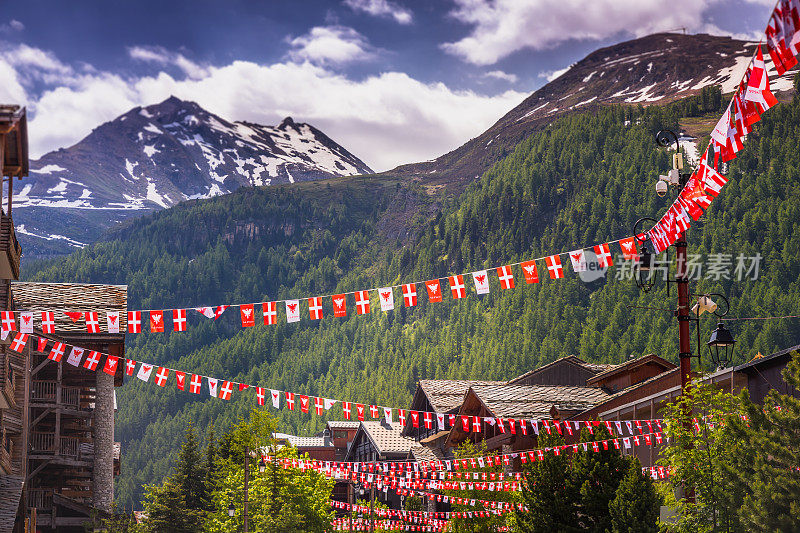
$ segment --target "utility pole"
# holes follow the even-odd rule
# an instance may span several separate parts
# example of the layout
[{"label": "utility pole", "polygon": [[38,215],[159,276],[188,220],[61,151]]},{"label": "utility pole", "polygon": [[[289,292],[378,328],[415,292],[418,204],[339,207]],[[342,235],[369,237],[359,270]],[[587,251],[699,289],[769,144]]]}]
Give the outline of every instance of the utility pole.
[{"label": "utility pole", "polygon": [[678,320],[679,334],[679,353],[681,380],[681,391],[684,395],[691,378],[691,359],[692,355],[691,340],[691,321],[689,303],[689,281],[687,275],[687,244],[685,238],[685,232],[682,232],[675,243],[676,251],[676,281],[678,296],[678,308],[675,313]]},{"label": "utility pole", "polygon": [[373,504],[375,496],[374,483],[370,487],[370,518],[371,524],[370,529],[371,533],[374,533],[375,529],[375,524],[373,512]]},{"label": "utility pole", "polygon": [[250,451],[249,446],[246,446],[245,453],[244,487],[244,522],[243,529],[245,533],[248,533],[249,529],[248,528],[249,524],[248,518],[249,490],[249,465]]}]

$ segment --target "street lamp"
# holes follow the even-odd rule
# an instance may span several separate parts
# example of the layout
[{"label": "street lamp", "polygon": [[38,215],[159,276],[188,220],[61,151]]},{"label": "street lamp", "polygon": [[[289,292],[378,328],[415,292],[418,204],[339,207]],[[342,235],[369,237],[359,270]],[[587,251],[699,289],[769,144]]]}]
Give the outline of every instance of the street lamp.
[{"label": "street lamp", "polygon": [[230,503],[227,510],[228,514],[228,516],[232,518],[234,516],[235,512],[235,507],[233,503]]},{"label": "street lamp", "polygon": [[716,329],[712,333],[710,339],[707,343],[709,353],[712,360],[718,367],[722,367],[731,362],[735,340],[731,332],[726,328],[722,322],[719,322]]},{"label": "street lamp", "polygon": [[262,456],[258,464],[259,473],[261,474],[265,473],[266,468],[266,464],[264,460],[263,456]]}]

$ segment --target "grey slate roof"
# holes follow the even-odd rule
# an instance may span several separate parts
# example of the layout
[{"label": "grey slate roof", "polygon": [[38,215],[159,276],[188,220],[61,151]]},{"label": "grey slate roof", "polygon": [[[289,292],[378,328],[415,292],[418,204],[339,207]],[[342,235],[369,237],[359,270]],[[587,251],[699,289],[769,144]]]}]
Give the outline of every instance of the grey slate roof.
[{"label": "grey slate roof", "polygon": [[333,429],[357,429],[361,423],[358,421],[332,421],[334,420],[326,422],[328,426]]},{"label": "grey slate roof", "polygon": [[436,412],[445,413],[458,408],[461,404],[465,394],[470,387],[474,385],[499,385],[505,383],[500,381],[464,380],[419,380],[419,386],[427,397]]},{"label": "grey slate roof", "polygon": [[506,382],[507,384],[512,385],[530,376],[538,373],[553,366],[566,363],[570,363],[584,368],[597,374],[614,368],[618,365],[603,363],[590,363],[585,361],[574,355],[569,355],[556,359],[556,360],[542,366],[529,371]]},{"label": "grey slate roof", "polygon": [[[106,311],[119,311],[120,328],[123,333],[127,328],[127,285],[114,285],[58,283],[12,282],[12,292],[17,311],[54,311],[55,329],[57,333],[64,331],[87,333],[84,319],[73,322],[64,311],[98,311],[98,315],[101,331],[106,331]],[[41,327],[40,316],[35,312],[34,319],[35,328]],[[143,324],[149,319],[143,315]]]},{"label": "grey slate roof", "polygon": [[10,533],[13,531],[15,519],[20,502],[24,478],[17,476],[6,475],[8,476],[0,476],[0,533]]},{"label": "grey slate roof", "polygon": [[275,433],[274,437],[279,440],[285,440],[290,445],[296,448],[309,448],[313,447],[317,448],[322,447],[333,447],[332,441],[326,437],[316,437],[298,436],[281,433]]},{"label": "grey slate roof", "polygon": [[608,399],[610,395],[598,387],[553,386],[489,385],[491,386],[472,386],[471,390],[496,417],[524,417],[549,416],[551,405],[561,410],[585,410]]},{"label": "grey slate roof", "polygon": [[393,453],[407,453],[416,442],[413,438],[402,436],[402,427],[399,422],[392,425],[381,421],[362,421],[360,429],[364,431],[374,444],[380,454]]},{"label": "grey slate roof", "polygon": [[410,454],[410,458],[416,461],[421,462],[425,461],[427,462],[440,460],[444,459],[444,456],[437,446],[437,448],[431,448],[418,445],[411,446]]}]

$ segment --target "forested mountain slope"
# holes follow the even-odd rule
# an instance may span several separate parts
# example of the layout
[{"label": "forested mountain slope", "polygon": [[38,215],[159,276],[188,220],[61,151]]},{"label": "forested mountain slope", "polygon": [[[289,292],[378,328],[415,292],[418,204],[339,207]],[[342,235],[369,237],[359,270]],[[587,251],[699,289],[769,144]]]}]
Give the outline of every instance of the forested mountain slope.
[{"label": "forested mountain slope", "polygon": [[[390,178],[337,178],[323,182],[241,189],[230,196],[181,205],[128,224],[102,242],[55,263],[27,264],[25,276],[34,280],[128,283],[130,308],[161,308],[260,301],[288,296],[303,297],[426,279],[569,250],[631,235],[633,222],[643,216],[659,217],[670,202],[653,194],[654,179],[669,167],[670,153],[656,147],[653,134],[664,126],[677,127],[678,114],[689,107],[682,103],[665,108],[610,107],[562,118],[526,140],[457,197],[431,197],[420,184]],[[565,264],[565,279],[549,280],[541,262],[539,285],[526,285],[519,270],[515,290],[502,290],[493,275],[491,294],[478,297],[471,288],[466,299],[429,305],[425,297],[410,311],[402,307],[384,314],[374,300],[372,315],[334,318],[327,300],[324,320],[311,322],[304,307],[301,323],[240,329],[235,310],[213,322],[195,313],[187,333],[131,335],[128,356],[214,376],[325,397],[406,407],[417,378],[506,379],[566,354],[575,354],[592,361],[618,362],[633,354],[653,353],[676,360],[677,331],[671,312],[629,307],[671,308],[676,302],[661,282],[648,294],[639,293],[632,281],[614,277],[625,268],[615,264],[606,277],[586,284]],[[733,316],[796,314],[800,301],[800,99],[771,110],[749,139],[729,173],[730,182],[705,216],[688,232],[690,253],[762,255],[759,280],[702,279],[692,292],[715,291],[730,296]],[[173,459],[189,419],[202,428],[225,426],[256,404],[252,390],[236,394],[230,403],[132,380],[119,391],[118,438],[123,442],[122,474],[117,483],[120,505],[137,507],[144,483],[160,480]],[[737,362],[796,343],[800,333],[798,320],[735,323]],[[311,432],[322,428],[322,418],[283,410],[277,413],[282,431]],[[705,317],[702,325],[705,338],[714,324]],[[341,419],[341,408],[333,407],[331,418]]]}]

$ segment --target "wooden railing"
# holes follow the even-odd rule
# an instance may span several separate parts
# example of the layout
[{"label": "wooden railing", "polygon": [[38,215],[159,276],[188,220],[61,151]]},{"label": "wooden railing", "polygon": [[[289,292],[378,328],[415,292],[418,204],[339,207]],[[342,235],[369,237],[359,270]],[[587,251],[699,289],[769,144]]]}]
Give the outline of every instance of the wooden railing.
[{"label": "wooden railing", "polygon": [[55,444],[55,436],[53,433],[43,432],[30,432],[30,448],[33,453],[56,453]]},{"label": "wooden railing", "polygon": [[54,491],[51,489],[28,488],[27,492],[28,508],[35,508],[39,511],[48,511],[52,509],[53,497]]},{"label": "wooden railing", "polygon": [[6,447],[6,443],[0,441],[0,468],[7,474],[12,474],[12,466],[11,455],[10,451]]},{"label": "wooden railing", "polygon": [[[34,403],[55,403],[57,384],[56,380],[38,380],[32,382],[31,391],[31,401]],[[78,408],[80,404],[80,387],[73,387],[61,386],[61,404],[66,406]]]},{"label": "wooden railing", "polygon": [[78,437],[60,437],[60,455],[65,456],[77,458],[80,447],[80,443]]},{"label": "wooden railing", "polygon": [[12,218],[3,211],[0,211],[0,277],[6,279],[11,279],[18,280],[19,278],[21,247],[16,237],[14,225]]}]

